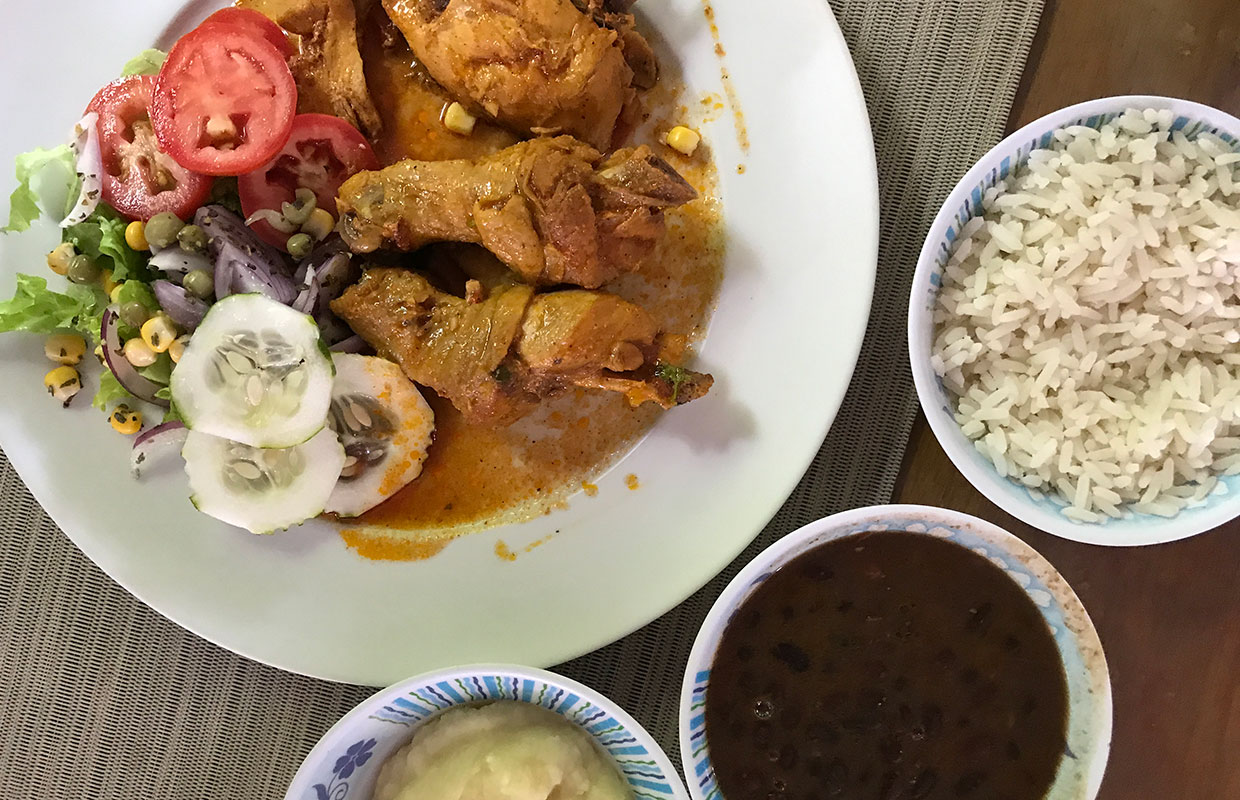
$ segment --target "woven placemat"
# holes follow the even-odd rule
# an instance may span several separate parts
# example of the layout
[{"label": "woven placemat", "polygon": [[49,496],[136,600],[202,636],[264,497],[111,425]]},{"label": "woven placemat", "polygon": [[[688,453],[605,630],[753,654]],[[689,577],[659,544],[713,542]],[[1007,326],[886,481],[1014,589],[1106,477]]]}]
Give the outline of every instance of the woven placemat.
[{"label": "woven placemat", "polygon": [[[113,800],[189,800],[193,798],[278,799],[307,751],[338,717],[374,691],[291,675],[233,655],[184,631],[129,596],[76,550],[36,504],[9,465],[0,457],[0,797],[16,800],[94,798]],[[610,647],[565,665],[560,670],[605,692],[633,713],[677,760],[676,714],[681,672],[693,638],[712,601],[744,562],[781,535],[828,513],[890,499],[916,406],[905,350],[905,313],[908,287],[924,234],[941,200],[972,162],[1001,137],[1044,0],[830,0],[853,54],[865,90],[878,153],[883,222],[874,309],[860,363],[837,422],[797,490],[751,548],[721,576],[676,610]]]}]

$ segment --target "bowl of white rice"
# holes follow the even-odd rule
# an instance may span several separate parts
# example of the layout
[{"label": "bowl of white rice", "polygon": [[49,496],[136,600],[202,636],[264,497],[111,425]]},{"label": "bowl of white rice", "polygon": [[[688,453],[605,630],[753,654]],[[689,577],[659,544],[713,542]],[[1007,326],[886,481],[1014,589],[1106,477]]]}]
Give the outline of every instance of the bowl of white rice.
[{"label": "bowl of white rice", "polygon": [[1103,545],[1143,545],[1177,540],[1214,528],[1240,515],[1240,120],[1202,104],[1156,96],[1124,96],[1085,102],[1047,115],[1006,138],[965,175],[937,216],[921,254],[912,286],[909,317],[910,358],[918,395],[932,430],[957,468],[990,500],[1030,525],[1069,539]]}]

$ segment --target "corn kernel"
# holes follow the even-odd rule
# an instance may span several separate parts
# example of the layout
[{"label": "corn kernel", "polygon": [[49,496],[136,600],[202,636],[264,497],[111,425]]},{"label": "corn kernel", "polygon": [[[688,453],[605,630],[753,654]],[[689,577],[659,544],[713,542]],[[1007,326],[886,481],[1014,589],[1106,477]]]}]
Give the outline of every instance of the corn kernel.
[{"label": "corn kernel", "polygon": [[110,302],[114,304],[120,304],[120,298],[122,285],[118,285],[108,293]]},{"label": "corn kernel", "polygon": [[465,136],[472,135],[477,119],[471,114],[458,102],[452,102],[445,110],[443,116],[444,125],[452,132]]},{"label": "corn kernel", "polygon": [[47,263],[50,269],[57,274],[62,275],[67,275],[69,263],[76,253],[74,245],[68,242],[64,242],[49,252],[47,259]]},{"label": "corn kernel", "polygon": [[171,359],[174,363],[178,364],[191,337],[187,334],[177,338],[172,342],[167,351]]},{"label": "corn kernel", "polygon": [[161,353],[166,352],[177,337],[177,331],[171,320],[166,314],[157,313],[144,322],[140,329],[142,341],[155,353]]},{"label": "corn kernel", "polygon": [[112,299],[112,295],[120,288],[122,282],[113,281],[113,271],[105,269],[101,273],[100,278],[102,287],[105,293]]},{"label": "corn kernel", "polygon": [[137,251],[145,251],[149,249],[149,244],[145,235],[145,224],[141,221],[135,220],[128,225],[125,230],[125,240],[128,246]]},{"label": "corn kernel", "polygon": [[669,131],[665,139],[668,146],[687,156],[692,156],[701,142],[701,136],[695,131],[684,126],[676,126]]},{"label": "corn kernel", "polygon": [[106,365],[106,362],[103,349],[103,345],[101,343],[95,347],[94,354],[101,365]]},{"label": "corn kernel", "polygon": [[44,380],[45,388],[54,398],[66,405],[81,390],[81,383],[79,374],[75,368],[64,364],[53,369],[46,374]]},{"label": "corn kernel", "polygon": [[125,342],[122,352],[127,361],[134,367],[144,367],[149,366],[157,360],[157,353],[141,338],[134,337]]},{"label": "corn kernel", "polygon": [[322,208],[315,208],[306,223],[301,226],[301,232],[308,234],[316,241],[321,241],[331,234],[335,227],[336,221],[330,212]]},{"label": "corn kernel", "polygon": [[49,337],[45,343],[45,354],[51,361],[64,365],[76,365],[80,362],[85,352],[86,344],[82,336],[75,334],[57,334]]},{"label": "corn kernel", "polygon": [[110,425],[118,432],[125,435],[135,434],[141,430],[142,424],[142,414],[121,403],[112,412],[109,418]]}]

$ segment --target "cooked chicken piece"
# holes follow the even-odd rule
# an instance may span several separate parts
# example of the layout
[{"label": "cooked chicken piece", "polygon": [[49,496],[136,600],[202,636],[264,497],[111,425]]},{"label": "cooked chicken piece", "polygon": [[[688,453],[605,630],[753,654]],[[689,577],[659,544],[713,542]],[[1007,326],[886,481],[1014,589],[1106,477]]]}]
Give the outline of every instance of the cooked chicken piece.
[{"label": "cooked chicken piece", "polygon": [[647,39],[636,29],[634,16],[628,12],[636,0],[571,0],[579,9],[592,17],[598,25],[616,31],[619,36],[619,43],[626,61],[634,74],[632,84],[639,89],[652,89],[658,79],[658,61]]},{"label": "cooked chicken piece", "polygon": [[601,0],[573,0],[580,7],[584,4],[592,9],[601,5],[605,11],[620,14],[628,13],[632,8],[636,4],[637,0]]},{"label": "cooked chicken piece", "polygon": [[342,234],[354,252],[370,252],[387,246],[410,251],[437,240],[482,244],[528,283],[542,285],[565,283],[594,288],[623,273],[636,271],[653,251],[665,230],[663,208],[680,205],[696,197],[696,192],[673,168],[646,147],[618,151],[604,162],[598,152],[570,137],[529,140],[477,161],[401,162],[379,171],[357,173],[342,185],[337,201]]},{"label": "cooked chicken piece", "polygon": [[515,350],[528,384],[539,387],[537,393],[545,396],[544,384],[553,392],[566,382],[575,386],[624,393],[634,407],[652,401],[666,408],[690,402],[708,393],[714,377],[675,366],[671,354],[679,361],[683,356],[683,337],[660,334],[653,319],[641,308],[613,294],[581,290],[565,290],[535,296],[526,314]]},{"label": "cooked chicken piece", "polygon": [[381,5],[376,3],[361,23],[361,51],[372,96],[384,126],[384,135],[373,143],[381,163],[389,164],[406,159],[425,160],[474,159],[497,152],[520,141],[516,134],[485,117],[479,118],[471,135],[458,135],[448,130],[442,120],[444,110],[454,99],[430,75],[414,57],[402,35],[389,20]]},{"label": "cooked chicken piece", "polygon": [[416,268],[423,272],[437,286],[453,294],[464,294],[467,281],[476,281],[487,293],[520,283],[519,277],[505,266],[492,254],[477,245],[451,243],[443,243],[426,247],[418,253]]},{"label": "cooked chicken piece", "polygon": [[572,385],[624,392],[635,405],[651,400],[668,409],[706,394],[714,380],[709,376],[658,361],[669,352],[663,337],[646,311],[614,295],[573,289],[535,296],[530,286],[505,286],[488,294],[473,280],[469,300],[438,291],[421,274],[405,269],[375,268],[331,304],[334,311],[382,355],[396,361],[411,380],[429,387],[454,404],[470,422],[505,426],[529,411],[541,399]]},{"label": "cooked chicken piece", "polygon": [[352,0],[237,0],[240,7],[253,9],[272,19],[287,31],[295,52],[288,60],[298,88],[298,111],[333,114],[344,119],[372,139],[383,129],[380,117],[370,97],[358,44],[356,11]]},{"label": "cooked chicken piece", "polygon": [[382,268],[369,270],[358,283],[333,302],[333,308],[379,353],[399,363],[409,378],[433,389],[452,402],[469,420],[514,420],[526,399],[508,392],[493,375],[511,349],[534,291],[530,287],[518,286],[494,294],[478,304],[436,291],[425,278],[409,270]]},{"label": "cooked chicken piece", "polygon": [[643,348],[653,342],[657,332],[656,323],[643,309],[614,295],[584,290],[566,290],[536,296],[527,308],[515,352],[527,368],[540,375],[576,375],[582,372],[597,373],[600,366],[609,371],[621,373],[636,370],[646,362]]},{"label": "cooked chicken piece", "polygon": [[634,98],[633,74],[621,46],[621,35],[602,27],[568,0],[382,0],[391,20],[400,28],[415,55],[437,81],[462,102],[512,128],[537,135],[569,133],[601,150],[609,149],[621,109]]}]

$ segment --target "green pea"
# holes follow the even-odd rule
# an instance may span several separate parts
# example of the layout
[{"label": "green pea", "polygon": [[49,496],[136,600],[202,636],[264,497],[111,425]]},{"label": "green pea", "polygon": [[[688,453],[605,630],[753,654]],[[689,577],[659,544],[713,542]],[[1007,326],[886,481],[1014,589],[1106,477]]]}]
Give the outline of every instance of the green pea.
[{"label": "green pea", "polygon": [[187,251],[200,253],[206,250],[208,243],[208,238],[206,233],[201,227],[191,224],[183,227],[178,233],[176,238],[182,248]]},{"label": "green pea", "polygon": [[161,212],[150,219],[146,224],[144,232],[149,244],[155,247],[163,248],[172,246],[177,240],[177,235],[185,225],[176,215],[170,212]]},{"label": "green pea", "polygon": [[139,327],[148,320],[150,315],[148,310],[143,303],[136,301],[130,301],[121,305],[119,312],[122,321],[131,326],[135,327]]},{"label": "green pea", "polygon": [[183,287],[191,294],[201,299],[208,299],[214,294],[214,277],[208,270],[193,270],[186,274],[183,280]]},{"label": "green pea", "polygon": [[286,247],[290,255],[295,259],[300,260],[309,255],[313,245],[313,241],[309,235],[304,233],[299,233],[289,237]]},{"label": "green pea", "polygon": [[294,202],[286,202],[282,204],[282,215],[289,223],[295,226],[300,226],[306,223],[317,206],[317,198],[313,191],[302,187],[296,190]]},{"label": "green pea", "polygon": [[99,280],[100,272],[98,265],[89,257],[83,254],[79,254],[72,257],[69,262],[67,272],[68,277],[73,283],[86,284]]}]

